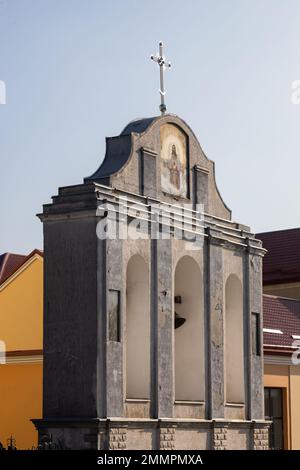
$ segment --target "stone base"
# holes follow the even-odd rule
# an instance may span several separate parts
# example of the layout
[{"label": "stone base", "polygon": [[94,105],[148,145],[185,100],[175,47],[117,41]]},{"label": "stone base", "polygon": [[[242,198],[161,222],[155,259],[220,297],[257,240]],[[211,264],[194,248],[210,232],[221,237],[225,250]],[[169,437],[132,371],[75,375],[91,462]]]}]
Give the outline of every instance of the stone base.
[{"label": "stone base", "polygon": [[132,450],[204,450],[208,449],[221,450],[244,450],[248,449],[257,450],[268,450],[268,431],[270,423],[266,421],[252,421],[200,420],[189,420],[119,419],[113,419],[56,419],[32,420],[38,431],[40,445],[57,449],[74,449]]},{"label": "stone base", "polygon": [[269,450],[269,430],[263,423],[259,423],[255,422],[257,423],[253,423],[253,429],[252,438],[253,436],[252,448],[255,450]]}]

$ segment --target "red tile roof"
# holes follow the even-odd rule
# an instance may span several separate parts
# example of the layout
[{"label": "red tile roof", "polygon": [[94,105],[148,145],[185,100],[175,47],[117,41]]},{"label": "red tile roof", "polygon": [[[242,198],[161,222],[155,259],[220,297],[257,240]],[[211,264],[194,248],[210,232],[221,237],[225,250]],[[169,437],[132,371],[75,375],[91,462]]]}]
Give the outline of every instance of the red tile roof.
[{"label": "red tile roof", "polygon": [[270,232],[260,233],[255,236],[262,241],[264,246],[268,251],[264,258],[263,265],[263,284],[271,284],[287,282],[296,282],[300,281],[300,228],[294,228],[296,229],[283,230]]},{"label": "red tile roof", "polygon": [[43,252],[35,248],[29,255],[23,255],[11,253],[5,253],[0,256],[0,285],[5,281],[13,274],[29,259],[36,253],[43,257]]},{"label": "red tile roof", "polygon": [[263,335],[264,348],[265,352],[273,350],[276,350],[288,352],[292,349],[292,344],[295,340],[291,335],[296,335],[300,336],[300,300],[289,299],[281,297],[274,296],[263,294],[263,328],[279,330],[282,331],[282,334],[264,332]]}]

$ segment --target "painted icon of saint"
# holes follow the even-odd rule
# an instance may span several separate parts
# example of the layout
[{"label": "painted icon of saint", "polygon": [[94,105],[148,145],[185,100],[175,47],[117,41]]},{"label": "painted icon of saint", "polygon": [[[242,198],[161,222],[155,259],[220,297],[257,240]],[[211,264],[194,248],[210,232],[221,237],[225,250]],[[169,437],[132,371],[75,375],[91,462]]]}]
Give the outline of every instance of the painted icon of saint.
[{"label": "painted icon of saint", "polygon": [[175,186],[179,191],[180,187],[180,174],[181,168],[180,161],[177,154],[176,146],[173,143],[171,151],[171,156],[170,158],[168,167],[170,172],[170,183]]}]

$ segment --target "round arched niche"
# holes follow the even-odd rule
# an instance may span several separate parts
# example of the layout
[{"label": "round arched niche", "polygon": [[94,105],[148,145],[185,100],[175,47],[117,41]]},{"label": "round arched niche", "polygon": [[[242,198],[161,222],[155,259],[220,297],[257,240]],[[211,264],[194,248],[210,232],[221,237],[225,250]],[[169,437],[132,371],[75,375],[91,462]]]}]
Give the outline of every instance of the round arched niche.
[{"label": "round arched niche", "polygon": [[175,401],[203,401],[205,397],[205,380],[204,357],[204,325],[203,302],[203,285],[201,271],[196,261],[191,257],[186,255],[179,260],[176,266],[174,278],[174,289],[175,294],[174,303],[174,316],[175,312],[186,321],[183,324],[174,330],[175,356]]},{"label": "round arched niche", "polygon": [[243,290],[241,280],[234,274],[230,274],[226,280],[225,289],[225,363],[226,403],[244,403],[244,398],[245,394],[244,387],[244,331],[243,308]]},{"label": "round arched niche", "polygon": [[133,399],[150,399],[150,298],[149,269],[143,257],[139,255],[133,255],[130,259],[127,266],[126,283],[126,398]]}]

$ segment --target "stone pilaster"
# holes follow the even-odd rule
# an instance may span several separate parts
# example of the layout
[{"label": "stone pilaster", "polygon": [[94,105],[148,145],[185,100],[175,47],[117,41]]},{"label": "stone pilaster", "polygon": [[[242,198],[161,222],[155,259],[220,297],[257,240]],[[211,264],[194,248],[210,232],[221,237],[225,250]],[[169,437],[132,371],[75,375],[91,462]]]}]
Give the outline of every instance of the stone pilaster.
[{"label": "stone pilaster", "polygon": [[[123,416],[123,344],[122,346],[123,336],[119,331],[120,341],[110,341],[109,323],[106,317],[106,391],[107,395],[106,400],[106,408],[107,416],[112,417],[118,417]],[[106,242],[106,305],[107,318],[110,314],[110,296],[119,292],[120,305],[118,306],[122,325],[123,315],[122,300],[121,293],[124,292],[121,265],[122,267],[122,241],[117,239],[116,240],[108,239]]]},{"label": "stone pilaster", "polygon": [[151,394],[150,413],[151,417],[158,417],[158,317],[157,310],[158,306],[157,297],[158,299],[157,290],[158,285],[157,280],[157,240],[152,238],[151,243],[151,324],[151,390]]},{"label": "stone pilaster", "polygon": [[173,415],[174,392],[173,385],[173,336],[174,324],[172,306],[173,308],[173,286],[172,257],[172,251],[171,240],[160,240],[157,244],[157,337],[157,412],[159,418],[171,418]]},{"label": "stone pilaster", "polygon": [[[245,257],[245,284],[247,289],[246,294],[247,336],[246,340],[248,364],[247,371],[247,393],[246,397],[247,409],[247,418],[251,420],[260,420],[264,419],[263,373],[263,355],[262,344],[263,346],[262,325],[263,321],[262,316],[262,253],[257,250],[256,247],[250,245],[249,239],[247,239],[248,247]],[[255,334],[252,334],[254,326],[252,320],[253,315],[257,315],[259,320],[260,328],[260,334],[257,340],[259,343],[255,349],[252,340]]]},{"label": "stone pilaster", "polygon": [[122,427],[112,427],[110,428],[109,429],[109,450],[126,450],[127,431],[126,428]]},{"label": "stone pilaster", "polygon": [[175,428],[173,427],[161,427],[160,430],[160,441],[159,446],[160,444],[160,450],[174,450],[175,448]]},{"label": "stone pilaster", "polygon": [[195,165],[193,171],[194,169],[194,180],[193,178],[194,186],[194,208],[198,204],[202,204],[204,208],[204,212],[208,212],[208,170],[203,168],[198,165]]},{"label": "stone pilaster", "polygon": [[209,419],[220,418],[224,418],[224,309],[223,300],[224,296],[223,287],[223,263],[222,242],[218,231],[209,228],[208,233],[209,237],[206,247],[206,282],[208,287],[207,292],[207,316],[208,338],[208,412]]}]

